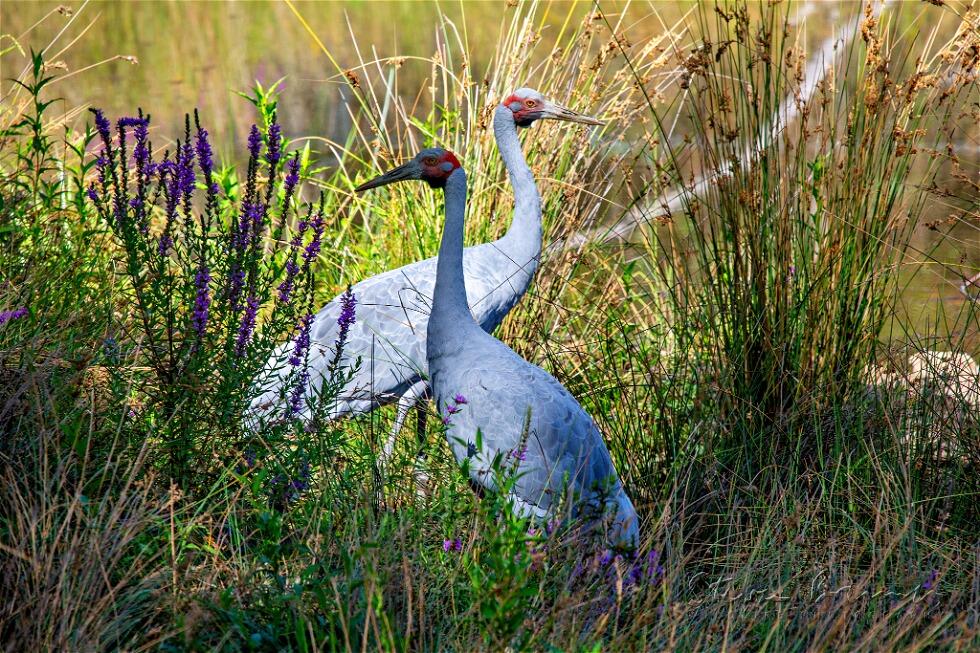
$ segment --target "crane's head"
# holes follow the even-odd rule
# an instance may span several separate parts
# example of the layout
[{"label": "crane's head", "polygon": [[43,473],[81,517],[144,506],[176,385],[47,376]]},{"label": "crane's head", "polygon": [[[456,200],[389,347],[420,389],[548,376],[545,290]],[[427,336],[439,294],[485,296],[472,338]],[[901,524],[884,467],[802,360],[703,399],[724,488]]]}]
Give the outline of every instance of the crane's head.
[{"label": "crane's head", "polygon": [[566,107],[550,101],[537,91],[529,88],[520,88],[502,101],[501,106],[510,110],[517,125],[521,127],[528,127],[538,119],[548,119],[572,122],[590,125],[604,125],[602,121],[576,112]]},{"label": "crane's head", "polygon": [[458,159],[452,152],[438,147],[424,149],[411,160],[357,187],[354,192],[359,192],[397,182],[409,180],[420,180],[424,181],[434,188],[444,188],[448,177],[462,167]]}]

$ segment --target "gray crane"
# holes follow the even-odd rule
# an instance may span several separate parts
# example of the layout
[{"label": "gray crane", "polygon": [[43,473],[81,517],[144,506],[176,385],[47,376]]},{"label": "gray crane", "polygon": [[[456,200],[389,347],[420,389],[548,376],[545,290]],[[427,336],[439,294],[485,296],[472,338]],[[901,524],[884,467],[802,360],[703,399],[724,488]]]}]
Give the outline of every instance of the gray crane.
[{"label": "gray crane", "polygon": [[[426,333],[436,273],[435,257],[376,275],[351,287],[357,303],[356,320],[349,330],[340,365],[348,366],[360,359],[360,367],[347,382],[330,414],[334,418],[365,413],[380,405],[398,402],[397,416],[382,454],[387,460],[406,416],[413,405],[419,404],[419,431],[424,431],[425,412],[421,404],[429,390],[426,356]],[[463,262],[473,315],[484,330],[492,332],[524,294],[531,282],[540,257],[542,234],[540,197],[532,173],[525,160],[516,128],[528,127],[541,118],[593,125],[603,123],[550,101],[533,89],[521,88],[506,98],[495,110],[493,124],[495,138],[515,195],[514,217],[503,238],[466,249]],[[317,313],[311,328],[310,388],[299,416],[307,420],[311,413],[309,402],[316,396],[333,358],[332,346],[337,337],[338,319],[342,309],[339,295]],[[293,346],[285,342],[271,357],[256,384],[262,389],[251,405],[252,416],[271,415],[285,407],[284,390],[291,368],[287,361]]]},{"label": "gray crane", "polygon": [[596,424],[569,392],[548,372],[526,361],[484,329],[471,313],[467,300],[468,278],[464,274],[463,235],[467,188],[466,175],[454,153],[437,147],[420,151],[414,159],[356,188],[361,191],[405,180],[422,180],[445,191],[445,224],[438,255],[431,314],[427,323],[426,356],[435,402],[447,425],[447,436],[456,459],[468,469],[471,483],[492,490],[498,489],[500,461],[509,458],[514,461],[515,482],[508,491],[517,514],[538,520],[553,519],[561,497],[570,497],[571,515],[604,523],[607,545],[619,548],[636,548],[639,539],[638,516],[624,489]]}]

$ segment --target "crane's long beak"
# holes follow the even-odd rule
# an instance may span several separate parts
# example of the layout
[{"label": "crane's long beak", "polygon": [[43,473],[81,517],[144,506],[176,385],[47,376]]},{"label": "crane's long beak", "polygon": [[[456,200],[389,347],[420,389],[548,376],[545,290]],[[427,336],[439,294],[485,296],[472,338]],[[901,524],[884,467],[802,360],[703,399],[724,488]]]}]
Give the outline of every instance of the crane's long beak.
[{"label": "crane's long beak", "polygon": [[356,193],[401,181],[421,178],[421,172],[417,163],[412,160],[364,183],[354,189]]},{"label": "crane's long beak", "polygon": [[545,104],[542,117],[548,119],[600,126],[606,124],[602,121],[597,119],[574,111],[559,104],[550,101]]}]

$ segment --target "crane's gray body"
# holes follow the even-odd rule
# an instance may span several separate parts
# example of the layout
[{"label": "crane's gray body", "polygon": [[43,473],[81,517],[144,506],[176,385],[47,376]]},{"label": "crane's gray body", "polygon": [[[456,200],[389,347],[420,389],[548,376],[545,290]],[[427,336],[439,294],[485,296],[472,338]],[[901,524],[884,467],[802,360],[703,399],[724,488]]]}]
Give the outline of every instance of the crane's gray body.
[{"label": "crane's gray body", "polygon": [[[638,519],[634,508],[623,487],[597,426],[571,394],[549,373],[523,359],[479,326],[467,309],[468,275],[464,286],[462,237],[466,194],[465,172],[458,168],[446,182],[446,224],[439,255],[433,307],[428,325],[427,356],[433,395],[440,412],[448,417],[447,438],[458,462],[468,461],[471,481],[495,490],[493,459],[516,465],[516,484],[510,493],[519,514],[540,519],[554,517],[557,501],[571,493],[573,516],[586,508],[609,516],[608,543],[627,547],[638,545]],[[460,394],[466,403],[456,401]]]}]

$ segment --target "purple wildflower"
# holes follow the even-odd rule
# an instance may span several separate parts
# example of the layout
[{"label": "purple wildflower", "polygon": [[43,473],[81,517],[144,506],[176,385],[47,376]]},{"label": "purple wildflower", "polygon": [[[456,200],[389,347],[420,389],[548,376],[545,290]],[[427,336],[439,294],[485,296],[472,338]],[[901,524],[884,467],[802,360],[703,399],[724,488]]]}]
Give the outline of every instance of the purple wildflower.
[{"label": "purple wildflower", "polygon": [[27,315],[28,311],[27,307],[26,306],[8,311],[0,311],[0,326],[10,321],[21,318]]},{"label": "purple wildflower", "polygon": [[304,269],[306,269],[318,255],[320,251],[324,223],[321,215],[317,214],[310,223],[310,226],[313,230],[313,237],[311,241],[307,246],[303,254],[304,264]]},{"label": "purple wildflower", "polygon": [[211,279],[207,265],[202,265],[199,269],[195,277],[196,296],[192,322],[194,328],[199,337],[203,337],[208,322],[210,302],[209,285]]},{"label": "purple wildflower", "polygon": [[177,164],[177,187],[186,204],[188,203],[193,192],[196,179],[194,171],[194,161],[195,153],[191,144],[188,140],[183,145],[179,154]]},{"label": "purple wildflower", "polygon": [[108,144],[111,140],[111,124],[102,111],[98,109],[92,109],[92,111],[95,115],[95,120],[96,128],[100,135],[104,143]]},{"label": "purple wildflower", "polygon": [[251,159],[257,160],[260,153],[262,140],[261,139],[261,135],[257,126],[254,123],[251,127],[250,133],[248,139],[248,148]]},{"label": "purple wildflower", "polygon": [[213,151],[209,139],[209,135],[206,129],[198,126],[196,137],[196,150],[199,165],[206,178],[210,178],[213,172],[214,163],[213,162]]},{"label": "purple wildflower", "polygon": [[93,203],[97,203],[99,200],[99,196],[95,186],[94,182],[89,184],[89,186],[86,192],[87,196]]},{"label": "purple wildflower", "polygon": [[443,410],[442,423],[447,426],[451,425],[451,420],[452,416],[462,411],[461,406],[467,403],[466,398],[460,394],[456,394],[453,398],[449,400]]},{"label": "purple wildflower", "polygon": [[235,266],[229,274],[228,293],[228,302],[234,312],[239,312],[242,308],[239,302],[244,287],[245,277],[245,271]]},{"label": "purple wildflower", "polygon": [[243,232],[240,236],[243,239],[242,246],[247,243],[248,237],[243,231],[251,224],[251,237],[253,244],[257,244],[261,234],[267,207],[262,202],[254,202],[248,203],[244,206],[244,215],[241,224]]},{"label": "purple wildflower", "polygon": [[293,416],[300,412],[310,377],[308,367],[304,364],[311,344],[310,331],[314,316],[308,312],[302,319],[298,327],[298,331],[292,355],[289,360],[290,364],[295,367],[303,366],[291,394],[286,416]]},{"label": "purple wildflower", "polygon": [[246,307],[240,325],[236,342],[236,348],[235,352],[238,357],[242,357],[245,353],[246,347],[251,339],[256,323],[256,316],[259,305],[259,300],[253,295],[249,295],[246,301]]},{"label": "purple wildflower", "polygon": [[508,453],[508,457],[518,461],[525,461],[526,459],[527,449],[526,445],[522,445],[521,447],[513,449]]},{"label": "purple wildflower", "polygon": [[266,159],[272,169],[276,166],[281,156],[281,127],[277,122],[273,122],[270,126],[268,132],[268,144],[266,154]]},{"label": "purple wildflower", "polygon": [[167,228],[160,237],[158,245],[158,252],[160,256],[166,256],[173,245],[173,240],[169,232],[169,222]]},{"label": "purple wildflower", "polygon": [[299,171],[300,165],[297,157],[295,156],[286,163],[287,173],[285,179],[286,198],[288,199],[299,180]]},{"label": "purple wildflower", "polygon": [[929,578],[923,582],[921,586],[924,590],[928,591],[932,590],[935,586],[938,578],[938,570],[934,569],[930,572]]},{"label": "purple wildflower", "polygon": [[136,144],[134,148],[134,159],[138,167],[142,168],[147,164],[150,158],[150,152],[148,142],[148,130],[149,120],[145,118],[129,119],[134,121],[135,128],[134,133]]},{"label": "purple wildflower", "polygon": [[462,550],[462,542],[458,537],[453,539],[443,539],[443,548],[444,552],[458,552]]},{"label": "purple wildflower", "polygon": [[291,394],[288,409],[287,415],[292,416],[298,414],[302,407],[303,400],[310,377],[308,369],[304,367],[301,371]]},{"label": "purple wildflower", "polygon": [[286,271],[286,279],[283,280],[278,287],[278,297],[281,302],[288,303],[290,299],[294,283],[294,279],[300,268],[294,257],[287,262],[285,267]]},{"label": "purple wildflower", "polygon": [[133,127],[145,126],[148,124],[148,120],[143,117],[123,117],[118,120],[117,124],[118,128],[123,129]]},{"label": "purple wildflower", "polygon": [[313,319],[313,314],[307,313],[302,319],[298,327],[293,353],[289,360],[290,364],[294,366],[298,366],[302,364],[304,360],[311,343],[310,332]]},{"label": "purple wildflower", "polygon": [[338,318],[339,331],[338,340],[338,346],[342,346],[346,341],[350,326],[356,322],[356,297],[349,285],[347,289],[341,297],[341,312]]}]

